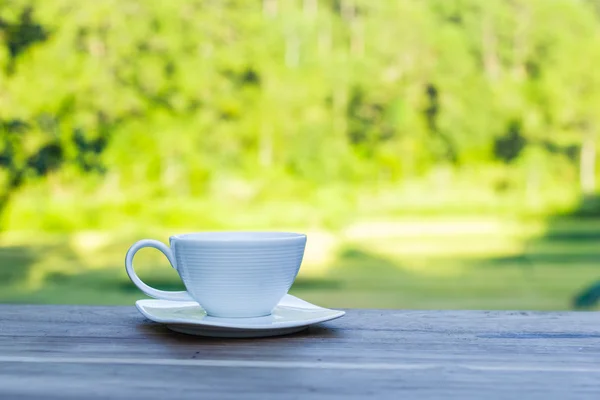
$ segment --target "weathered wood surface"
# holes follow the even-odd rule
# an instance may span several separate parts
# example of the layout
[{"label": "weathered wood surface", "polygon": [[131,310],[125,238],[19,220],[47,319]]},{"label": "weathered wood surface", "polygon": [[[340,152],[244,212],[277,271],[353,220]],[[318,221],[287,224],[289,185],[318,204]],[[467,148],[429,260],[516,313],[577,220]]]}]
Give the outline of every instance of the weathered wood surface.
[{"label": "weathered wood surface", "polygon": [[600,399],[600,313],[568,313],[455,311],[349,310],[345,317],[291,336],[259,339],[208,339],[177,334],[146,320],[132,307],[42,306],[0,305],[0,399],[51,398],[189,399],[214,398],[240,399],[328,398],[459,399],[473,398],[498,399]]}]

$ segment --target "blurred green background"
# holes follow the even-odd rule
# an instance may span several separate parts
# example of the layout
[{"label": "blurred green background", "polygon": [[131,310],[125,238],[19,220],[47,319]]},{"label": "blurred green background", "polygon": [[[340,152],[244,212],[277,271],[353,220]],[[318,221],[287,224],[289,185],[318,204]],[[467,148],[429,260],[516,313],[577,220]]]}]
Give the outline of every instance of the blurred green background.
[{"label": "blurred green background", "polygon": [[[124,252],[136,240],[149,237],[166,241],[171,233],[206,230],[294,230],[308,233],[307,254],[292,293],[321,305],[335,307],[518,309],[599,308],[600,293],[600,203],[598,195],[600,132],[600,0],[101,0],[0,0],[0,302],[106,304],[129,304],[143,296],[128,280],[123,267]],[[161,254],[148,249],[135,258],[143,279],[163,289],[183,287]]]}]

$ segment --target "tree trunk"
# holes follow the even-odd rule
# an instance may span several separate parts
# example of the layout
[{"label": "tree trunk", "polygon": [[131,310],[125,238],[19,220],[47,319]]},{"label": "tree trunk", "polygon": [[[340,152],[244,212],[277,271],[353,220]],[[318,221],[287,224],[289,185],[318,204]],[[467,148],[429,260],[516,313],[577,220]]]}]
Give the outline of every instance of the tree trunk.
[{"label": "tree trunk", "polygon": [[285,63],[288,68],[294,68],[299,65],[300,57],[300,39],[296,31],[291,30],[288,34],[286,38],[285,45]]},{"label": "tree trunk", "polygon": [[500,69],[500,65],[497,54],[497,47],[496,45],[497,39],[495,35],[493,22],[490,11],[483,16],[482,37],[482,54],[484,69],[489,80],[495,80],[499,77]]},{"label": "tree trunk", "polygon": [[318,41],[318,52],[320,56],[327,57],[328,60],[331,54],[332,44],[332,39],[331,28],[329,25],[329,21],[327,21],[319,28]]},{"label": "tree trunk", "polygon": [[364,41],[364,37],[363,26],[359,19],[355,18],[352,29],[351,54],[359,57],[363,56],[365,46]]},{"label": "tree trunk", "polygon": [[362,25],[357,15],[356,7],[350,0],[342,0],[340,5],[342,18],[346,21],[349,26],[350,34],[350,54],[361,57],[364,52],[364,34]]},{"label": "tree trunk", "polygon": [[314,17],[317,15],[318,9],[318,0],[304,0],[303,3],[303,7],[305,14],[309,16]]},{"label": "tree trunk", "polygon": [[264,15],[265,15],[272,18],[276,16],[278,12],[278,0],[263,0],[263,11]]},{"label": "tree trunk", "polygon": [[267,168],[272,165],[273,157],[273,147],[272,130],[271,126],[263,122],[261,128],[261,133],[259,145],[259,162],[261,166]]},{"label": "tree trunk", "polygon": [[529,206],[536,207],[539,205],[539,190],[542,182],[541,167],[544,163],[543,156],[543,151],[538,145],[530,145],[527,150],[526,157],[526,193],[527,203]]},{"label": "tree trunk", "polygon": [[594,193],[596,188],[596,157],[597,159],[596,150],[596,136],[592,130],[586,132],[581,148],[580,159],[580,185],[583,195],[590,195]]},{"label": "tree trunk", "polygon": [[527,51],[527,34],[530,17],[529,10],[527,9],[525,4],[515,4],[515,11],[517,19],[517,26],[514,31],[513,40],[513,74],[518,80],[522,80],[526,78],[526,73],[525,62]]}]

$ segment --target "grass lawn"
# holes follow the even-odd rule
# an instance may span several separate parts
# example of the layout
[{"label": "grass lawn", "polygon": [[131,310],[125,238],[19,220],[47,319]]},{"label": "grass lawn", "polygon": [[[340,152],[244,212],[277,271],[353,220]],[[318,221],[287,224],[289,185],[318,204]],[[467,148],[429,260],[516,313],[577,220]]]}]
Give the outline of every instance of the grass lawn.
[{"label": "grass lawn", "polygon": [[[291,293],[318,304],[332,307],[439,309],[570,309],[575,296],[600,278],[600,220],[572,220],[557,221],[547,224],[536,221],[445,221],[441,220],[424,223],[401,221],[385,221],[386,230],[375,224],[357,224],[342,231],[320,235],[309,235],[308,256]],[[41,237],[33,241],[30,235],[9,233],[0,240],[0,303],[21,303],[130,304],[143,296],[129,281],[124,271],[123,260],[127,248],[136,238],[97,233]],[[141,276],[150,284],[163,289],[179,290],[183,288],[176,274],[159,253],[151,250],[140,253],[136,260]],[[325,246],[325,236],[334,244]],[[316,262],[313,253],[324,256]],[[166,235],[148,235],[166,239]]]}]

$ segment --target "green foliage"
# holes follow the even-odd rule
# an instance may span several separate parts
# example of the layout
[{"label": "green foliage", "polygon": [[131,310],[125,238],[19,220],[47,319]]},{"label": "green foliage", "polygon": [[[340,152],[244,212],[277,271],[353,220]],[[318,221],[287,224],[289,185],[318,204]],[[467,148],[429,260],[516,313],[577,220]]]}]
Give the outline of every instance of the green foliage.
[{"label": "green foliage", "polygon": [[[17,189],[28,192],[33,201],[12,206],[7,228],[21,228],[28,224],[13,216],[34,212],[50,221],[57,210],[73,209],[42,228],[65,230],[102,225],[96,213],[135,217],[140,213],[179,225],[177,211],[163,212],[164,204],[189,204],[205,197],[246,213],[296,199],[317,208],[326,203],[350,213],[363,193],[381,187],[403,187],[414,181],[429,182],[432,176],[470,176],[472,189],[543,195],[551,187],[573,190],[580,182],[584,192],[594,191],[597,158],[600,97],[600,15],[597,1],[548,0],[434,0],[430,1],[288,0],[124,0],[84,1],[0,0],[0,211]],[[325,190],[339,202],[321,199]],[[430,185],[429,193],[443,188],[438,183]],[[446,183],[459,185],[461,178]]]}]

